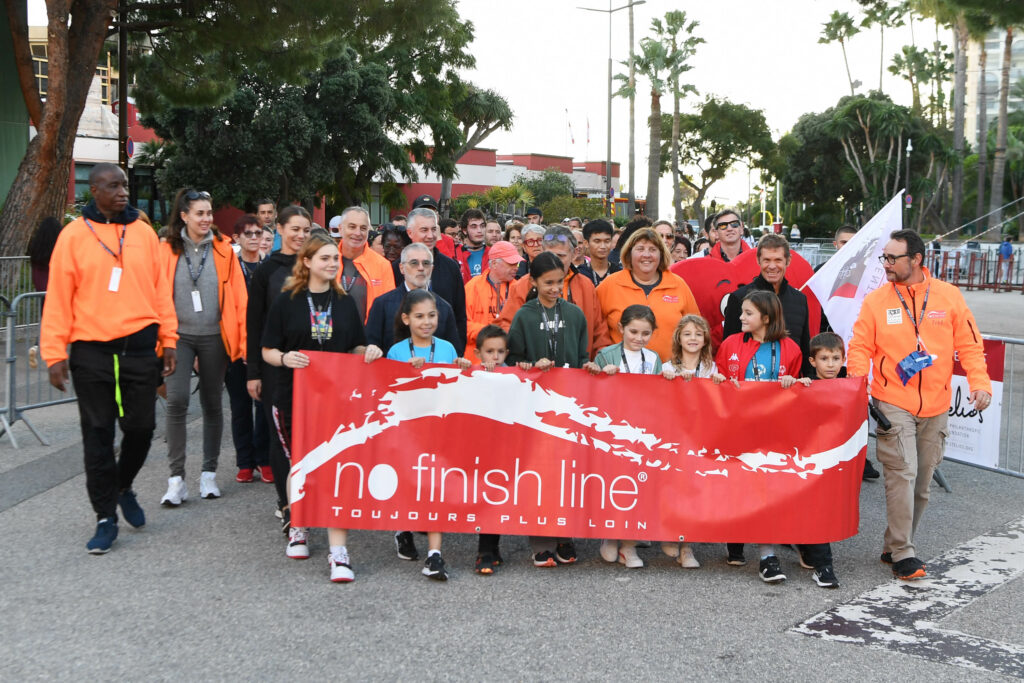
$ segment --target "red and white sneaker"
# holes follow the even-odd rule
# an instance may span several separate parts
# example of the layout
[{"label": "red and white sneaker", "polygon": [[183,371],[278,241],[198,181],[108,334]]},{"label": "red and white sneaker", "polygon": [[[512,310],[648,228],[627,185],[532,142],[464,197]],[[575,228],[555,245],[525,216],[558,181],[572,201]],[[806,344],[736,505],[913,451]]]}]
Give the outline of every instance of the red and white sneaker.
[{"label": "red and white sneaker", "polygon": [[347,551],[343,550],[339,556],[335,556],[333,553],[329,553],[330,579],[333,582],[352,582],[354,579],[354,573],[350,565],[350,560]]},{"label": "red and white sneaker", "polygon": [[249,468],[240,468],[236,476],[236,481],[242,483],[250,483],[254,481],[254,473],[253,469]]},{"label": "red and white sneaker", "polygon": [[269,483],[274,483],[274,476],[272,470],[270,466],[259,466],[257,469],[259,478],[264,482]]},{"label": "red and white sneaker", "polygon": [[291,527],[289,531],[289,541],[286,550],[286,554],[289,558],[296,559],[308,559],[310,555],[307,540],[308,536],[306,528],[300,527]]}]

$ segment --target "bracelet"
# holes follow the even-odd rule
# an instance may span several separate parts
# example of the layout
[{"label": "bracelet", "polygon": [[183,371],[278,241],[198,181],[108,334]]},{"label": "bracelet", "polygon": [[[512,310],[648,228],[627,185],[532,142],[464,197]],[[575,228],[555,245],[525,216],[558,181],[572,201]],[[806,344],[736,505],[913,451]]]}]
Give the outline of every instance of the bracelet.
[{"label": "bracelet", "polygon": [[281,366],[283,367],[287,367],[285,363],[285,358],[286,352],[281,351]]}]

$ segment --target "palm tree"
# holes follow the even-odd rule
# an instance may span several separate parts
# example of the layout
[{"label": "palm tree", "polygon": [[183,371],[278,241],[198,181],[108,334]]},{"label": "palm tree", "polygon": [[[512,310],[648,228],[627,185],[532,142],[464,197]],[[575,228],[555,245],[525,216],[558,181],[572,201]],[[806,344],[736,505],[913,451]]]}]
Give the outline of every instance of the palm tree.
[{"label": "palm tree", "polygon": [[846,41],[860,31],[854,21],[852,16],[845,12],[833,11],[828,22],[823,25],[822,35],[817,42],[821,44],[827,44],[838,41],[841,47],[849,83],[851,96],[855,94],[855,85],[850,72],[845,46]]},{"label": "palm tree", "polygon": [[880,33],[880,58],[878,91],[882,93],[883,87],[882,82],[885,62],[884,39],[885,28],[895,28],[905,25],[902,17],[908,10],[908,1],[904,0],[892,6],[887,0],[870,0],[870,4],[866,6],[864,18],[859,26],[866,29],[878,25]]},{"label": "palm tree", "polygon": [[1010,86],[1010,65],[1012,56],[1013,26],[1007,26],[1004,43],[1003,58],[1001,73],[1001,80],[995,149],[993,159],[993,170],[990,201],[989,229],[998,228],[1002,222],[1003,189],[1006,161],[1008,125],[1008,102]]},{"label": "palm tree", "polygon": [[[154,178],[159,182],[158,172],[162,170],[170,160],[174,153],[173,143],[158,138],[141,144],[133,156],[133,163],[137,166],[152,166]],[[161,214],[166,220],[167,212],[167,202],[157,183],[157,195],[156,199],[159,203]]]}]

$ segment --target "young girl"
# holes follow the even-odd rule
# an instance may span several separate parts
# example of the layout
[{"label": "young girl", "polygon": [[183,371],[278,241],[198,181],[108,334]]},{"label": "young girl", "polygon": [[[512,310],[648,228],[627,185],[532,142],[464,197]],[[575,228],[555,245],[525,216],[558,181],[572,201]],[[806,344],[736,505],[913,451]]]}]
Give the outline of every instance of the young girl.
[{"label": "young girl", "polygon": [[[561,299],[564,271],[562,261],[551,252],[542,252],[534,257],[529,268],[530,281],[536,293],[536,298],[528,299],[516,313],[510,327],[508,362],[517,364],[522,370],[537,369],[546,371],[553,367],[585,368],[592,372],[598,367],[589,360],[587,345],[589,336],[586,318],[580,308]],[[530,536],[534,567],[554,567],[558,564],[572,564],[578,557],[572,539]]]},{"label": "young girl", "polygon": [[[705,319],[699,315],[689,314],[680,319],[673,334],[672,341],[672,360],[664,366],[663,374],[668,379],[682,377],[688,381],[694,378],[711,379],[715,384],[719,384],[725,380],[712,359],[710,327]],[[676,559],[683,568],[699,568],[700,564],[689,543],[662,542],[662,550],[667,555]]]},{"label": "young girl", "polygon": [[[623,341],[603,349],[597,354],[591,371],[595,374],[601,372],[611,375],[621,372],[631,374],[659,374],[662,370],[662,363],[657,354],[645,348],[657,326],[654,313],[648,306],[635,304],[625,308],[618,324]],[[607,539],[601,542],[600,551],[601,557],[608,563],[620,562],[628,568],[640,568],[644,566],[643,560],[636,554],[636,540],[613,540]]]},{"label": "young girl", "polygon": [[[741,332],[731,335],[723,341],[717,356],[717,364],[729,379],[751,381],[779,381],[784,388],[791,387],[799,375],[803,358],[798,345],[787,337],[781,304],[773,291],[757,290],[749,293],[743,300],[740,314]],[[761,544],[759,574],[764,582],[777,582],[786,580],[771,544]],[[732,544],[728,545],[728,564],[738,566],[746,564],[742,544]]]},{"label": "young girl", "polygon": [[[365,345],[362,321],[354,302],[335,281],[339,268],[339,253],[337,245],[325,234],[310,235],[298,253],[291,277],[285,281],[283,290],[271,306],[262,340],[262,354],[264,362],[278,369],[272,400],[274,423],[285,454],[290,457],[293,373],[309,366],[310,358],[303,350],[363,354],[367,363],[383,355],[378,347]],[[329,561],[331,582],[349,582],[354,579],[347,548],[347,529],[329,528],[327,532],[330,548]],[[307,528],[290,527],[286,555],[294,559],[305,559],[309,557]]]},{"label": "young girl", "polygon": [[[408,292],[405,296],[399,312],[396,317],[394,338],[398,341],[387,351],[387,359],[411,363],[414,368],[422,368],[425,363],[456,364],[464,369],[470,366],[470,361],[459,357],[453,345],[447,341],[434,336],[438,326],[438,311],[435,297],[429,290],[417,289]],[[441,581],[447,580],[448,576],[441,552],[442,532],[428,532],[428,553],[422,573],[429,578]],[[413,544],[411,532],[401,531],[396,534],[396,542],[401,547],[401,543]]]}]

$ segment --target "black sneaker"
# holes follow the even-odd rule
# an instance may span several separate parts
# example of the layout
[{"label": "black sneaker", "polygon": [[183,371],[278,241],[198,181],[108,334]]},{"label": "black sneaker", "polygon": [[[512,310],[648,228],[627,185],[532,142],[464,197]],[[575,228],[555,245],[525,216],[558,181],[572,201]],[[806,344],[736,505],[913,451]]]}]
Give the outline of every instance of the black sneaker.
[{"label": "black sneaker", "polygon": [[895,577],[902,580],[915,580],[923,578],[927,576],[924,563],[923,563],[915,557],[911,557],[895,562],[892,566],[892,570]]},{"label": "black sneaker", "polygon": [[533,563],[535,567],[540,567],[545,568],[556,567],[558,563],[557,562],[554,554],[550,551],[543,551],[534,555],[533,556]]},{"label": "black sneaker", "polygon": [[422,571],[423,575],[438,581],[446,581],[448,576],[443,558],[439,552],[428,554]]},{"label": "black sneaker", "polygon": [[780,563],[776,556],[770,555],[760,560],[759,567],[759,572],[761,579],[767,583],[781,582],[786,580],[786,576],[782,573]]},{"label": "black sneaker", "polygon": [[728,544],[727,548],[728,548],[727,564],[733,566],[746,566],[746,561],[742,545],[738,545],[738,548],[729,547],[735,544]]},{"label": "black sneaker", "polygon": [[880,562],[887,564],[893,564],[892,553],[890,552],[883,552],[880,557]]},{"label": "black sneaker", "polygon": [[416,548],[412,532],[406,531],[395,533],[395,541],[398,557],[403,560],[414,561],[418,560],[418,552]]},{"label": "black sneaker", "polygon": [[862,480],[875,480],[880,477],[880,473],[876,470],[871,461],[865,458]]},{"label": "black sneaker", "polygon": [[144,526],[146,522],[144,512],[138,503],[135,493],[131,489],[126,489],[120,493],[118,500],[124,519],[134,528],[140,528]]},{"label": "black sneaker", "polygon": [[475,572],[484,575],[490,575],[494,573],[494,569],[500,562],[496,561],[493,555],[489,553],[483,553],[485,554],[478,555],[475,564]]},{"label": "black sneaker", "polygon": [[836,588],[840,585],[831,565],[827,565],[815,569],[813,573],[813,579],[818,586],[831,589]]},{"label": "black sneaker", "polygon": [[555,558],[559,564],[571,564],[577,562],[577,553],[573,542],[571,540],[566,542],[558,543],[556,547]]}]

